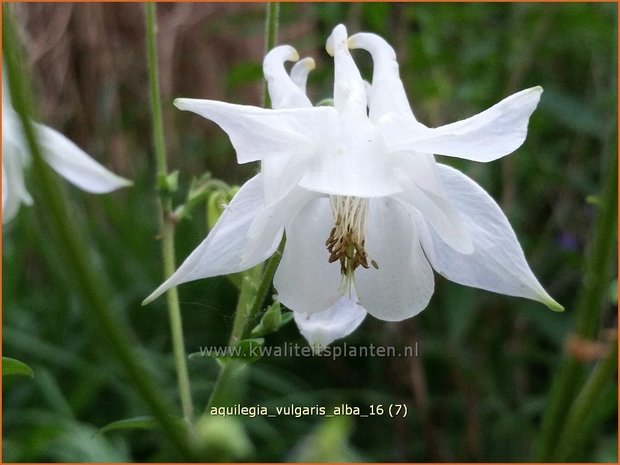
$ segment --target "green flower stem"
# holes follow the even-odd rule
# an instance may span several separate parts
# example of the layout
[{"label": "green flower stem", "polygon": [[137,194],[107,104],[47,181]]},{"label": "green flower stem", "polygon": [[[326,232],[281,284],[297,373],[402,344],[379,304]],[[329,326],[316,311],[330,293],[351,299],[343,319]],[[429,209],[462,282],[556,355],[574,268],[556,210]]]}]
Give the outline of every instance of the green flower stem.
[{"label": "green flower stem", "polygon": [[257,285],[262,273],[263,267],[261,264],[243,273],[239,298],[235,312],[235,316],[228,345],[233,346],[239,343],[245,336],[247,325],[251,318],[250,310],[253,308],[253,297],[256,293],[259,285]]},{"label": "green flower stem", "polygon": [[[270,2],[267,3],[266,22],[265,26],[266,30],[265,43],[265,54],[273,48],[274,48],[277,42],[278,30],[280,11],[280,3]],[[263,107],[267,108],[271,106],[268,90],[267,83],[265,80],[263,91]]]},{"label": "green flower stem", "polygon": [[618,180],[618,158],[613,150],[607,173],[604,189],[601,195],[600,210],[595,227],[594,236],[590,259],[586,266],[583,291],[580,296],[575,317],[575,333],[582,338],[591,339],[595,338],[600,324],[601,315],[605,307],[615,253],[618,204],[617,188]]},{"label": "green flower stem", "polygon": [[62,253],[60,258],[74,280],[76,289],[80,295],[86,315],[93,317],[104,334],[112,351],[127,373],[128,378],[160,424],[169,439],[186,460],[192,460],[195,456],[183,432],[179,428],[164,397],[146,371],[132,347],[133,339],[129,331],[118,321],[110,304],[110,298],[113,294],[102,274],[95,271],[97,268],[91,259],[90,247],[82,231],[75,226],[64,203],[54,176],[50,169],[43,159],[41,150],[37,142],[33,126],[27,115],[29,101],[26,87],[21,77],[21,64],[17,49],[13,27],[7,8],[3,4],[3,60],[6,68],[13,105],[20,119],[29,150],[32,156],[32,170],[39,193],[37,209],[46,221],[51,233],[62,241]]},{"label": "green flower stem", "polygon": [[235,400],[235,395],[230,393],[235,393],[239,390],[233,388],[239,385],[239,381],[243,382],[242,378],[248,365],[241,361],[231,360],[224,363],[219,373],[212,393],[207,404],[204,415],[209,415],[212,407],[218,407],[232,405]]},{"label": "green flower stem", "polygon": [[[235,317],[228,346],[234,346],[247,336],[248,325],[259,313],[271,284],[280,259],[285,240],[283,239],[278,249],[264,267],[260,265],[244,273],[239,299],[235,313]],[[209,414],[211,407],[229,404],[229,388],[231,380],[236,380],[246,364],[232,360],[224,363],[217,378],[214,389],[207,404],[205,415]]]},{"label": "green flower stem", "polygon": [[[165,147],[161,102],[159,88],[157,48],[156,41],[156,15],[155,4],[148,2],[145,6],[146,13],[147,47],[148,68],[153,130],[158,182],[160,189],[160,221],[162,240],[162,250],[164,273],[166,279],[172,275],[176,269],[174,238],[175,234],[175,225],[169,187],[166,182],[168,175]],[[184,417],[191,429],[193,422],[193,406],[187,365],[180,307],[177,288],[173,287],[167,293],[167,303],[179,393]]]},{"label": "green flower stem", "polygon": [[603,399],[603,392],[615,382],[614,377],[617,368],[618,354],[616,340],[610,344],[610,352],[605,359],[599,362],[592,372],[567,414],[563,430],[560,435],[555,450],[554,461],[566,462],[575,460],[574,453],[579,450],[580,446],[590,438],[587,432],[587,426],[592,427],[599,413],[598,409],[593,407]]},{"label": "green flower stem", "polygon": [[272,282],[275,272],[280,261],[285,241],[284,237],[278,249],[268,261],[265,266],[260,265],[244,273],[238,304],[235,313],[235,318],[229,342],[229,345],[234,346],[247,336],[248,329],[248,323],[252,321],[260,312]]},{"label": "green flower stem", "polygon": [[[281,252],[284,243],[284,239],[278,250],[265,265],[260,265],[244,273],[233,325],[229,342],[230,347],[236,345],[247,335],[249,322],[253,320],[259,313],[271,284],[276,269],[281,257]],[[217,377],[214,389],[209,399],[205,413],[208,415],[212,406],[226,405],[228,394],[228,387],[232,380],[236,378],[235,374],[243,370],[244,364],[236,361],[229,361],[223,365]],[[267,51],[273,48],[277,42],[280,3],[267,3],[266,22],[265,47]],[[270,105],[268,90],[266,81],[264,85],[263,103],[265,108]]]},{"label": "green flower stem", "polygon": [[[256,317],[260,312],[263,304],[267,296],[267,294],[270,288],[276,271],[281,258],[285,243],[286,238],[283,238],[277,250],[267,263],[260,283],[256,290],[254,299],[248,313],[248,318],[250,321]],[[247,327],[244,329],[247,331]]]},{"label": "green flower stem", "polygon": [[[594,229],[594,240],[591,247],[590,259],[586,264],[583,286],[575,313],[573,333],[579,338],[588,341],[596,338],[602,314],[605,308],[605,301],[615,253],[618,199],[617,200],[618,161],[616,156],[612,153],[609,167],[606,171],[605,183],[601,197],[600,208]],[[559,434],[578,391],[586,376],[586,363],[574,358],[569,352],[565,352],[550,393],[549,402],[543,420],[541,438],[537,446],[535,461],[546,462],[551,460]]]},{"label": "green flower stem", "polygon": [[[249,309],[252,302],[252,295],[257,290],[256,281],[260,276],[263,266],[259,265],[243,273],[241,287],[233,324],[229,340],[229,346],[233,347],[239,343],[243,338],[249,319]],[[214,388],[208,400],[204,415],[209,415],[212,407],[224,406],[232,403],[233,393],[239,391],[233,387],[241,374],[245,369],[245,365],[242,361],[232,360],[228,360],[223,363],[215,382]]]},{"label": "green flower stem", "polygon": [[[229,346],[233,347],[239,343],[244,337],[250,317],[250,310],[255,299],[252,298],[256,293],[257,288],[262,286],[257,286],[257,282],[262,273],[263,265],[259,265],[243,273],[242,277],[240,293],[235,313],[234,321],[229,340]],[[206,409],[205,415],[208,415],[212,406],[224,406],[231,403],[231,392],[236,392],[236,390],[231,388],[232,383],[237,380],[245,368],[245,364],[241,361],[229,360],[223,363],[220,371],[217,377],[214,388],[209,398]]]}]

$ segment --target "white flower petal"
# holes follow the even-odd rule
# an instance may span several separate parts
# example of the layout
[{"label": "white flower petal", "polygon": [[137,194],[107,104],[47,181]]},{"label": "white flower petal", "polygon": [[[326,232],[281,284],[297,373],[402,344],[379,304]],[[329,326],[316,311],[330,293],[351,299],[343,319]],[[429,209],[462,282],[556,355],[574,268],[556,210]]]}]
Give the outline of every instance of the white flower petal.
[{"label": "white flower petal", "polygon": [[447,198],[455,209],[459,211],[474,245],[474,253],[467,255],[461,254],[445,244],[431,228],[426,227],[423,221],[418,220],[423,248],[434,269],[447,278],[458,283],[499,293],[527,298],[539,301],[556,310],[562,310],[561,306],[551,298],[536,279],[527,263],[521,247],[509,222],[495,201],[477,184],[459,171],[447,166],[439,164],[439,171]]},{"label": "white flower petal", "polygon": [[269,239],[261,242],[263,249],[253,251],[253,260],[242,261],[249,230],[256,216],[264,210],[263,191],[263,184],[260,174],[245,183],[237,193],[205,240],[191,253],[174,274],[150,295],[145,299],[144,304],[149,303],[170,288],[179,284],[199,279],[243,271],[263,261],[273,254],[277,248],[281,239],[282,227],[270,232],[274,235]]},{"label": "white flower petal", "polygon": [[538,86],[514,94],[479,114],[464,120],[433,129],[425,127],[413,119],[394,113],[385,115],[378,123],[390,151],[407,150],[457,157],[482,162],[492,161],[513,152],[523,143],[526,137],[528,122],[540,99],[542,88]]},{"label": "white flower petal", "polygon": [[273,48],[265,57],[263,63],[263,71],[267,84],[273,109],[312,107],[311,103],[302,90],[293,81],[286,71],[284,65],[284,61],[295,61],[299,60],[299,56],[297,52],[293,47],[287,45],[284,45]]},{"label": "white flower petal", "polygon": [[383,115],[393,112],[415,118],[407,99],[404,87],[399,75],[399,68],[394,50],[385,40],[376,34],[368,33],[357,33],[349,38],[348,43],[349,48],[366,50],[371,54],[373,61],[373,73],[372,84],[369,94],[369,114],[371,122],[378,122]]},{"label": "white flower petal", "polygon": [[306,86],[309,72],[315,69],[315,62],[312,58],[308,57],[301,60],[294,65],[291,70],[290,76],[291,80],[295,83],[304,94],[306,93]]},{"label": "white flower petal", "polygon": [[132,182],[114,174],[95,161],[74,143],[56,130],[41,124],[35,124],[37,134],[43,157],[53,169],[70,182],[85,191],[92,193],[107,193],[132,184]]},{"label": "white flower petal", "polygon": [[[106,193],[132,184],[132,182],[114,174],[95,161],[74,143],[56,130],[41,124],[33,123],[37,136],[42,155],[47,163],[57,172],[73,184],[85,191],[92,193]],[[18,157],[26,164],[29,160],[29,149],[18,117],[13,108],[6,102],[9,98],[3,99],[2,126],[3,150],[13,150]]]},{"label": "white flower petal", "polygon": [[21,161],[24,165],[28,164],[30,160],[28,146],[24,138],[21,123],[17,114],[12,107],[3,101],[2,118],[2,130],[3,152],[5,144],[8,150],[13,150],[15,154]]},{"label": "white flower petal", "polygon": [[17,148],[3,141],[2,166],[2,223],[7,223],[15,217],[22,203],[28,205],[32,205],[32,199],[25,186],[23,168]]},{"label": "white flower petal", "polygon": [[443,196],[438,196],[420,189],[410,181],[404,191],[396,195],[395,198],[399,199],[408,207],[414,207],[422,216],[435,230],[446,243],[458,251],[464,254],[472,253],[474,250],[472,242],[464,223],[461,219],[459,213],[452,207],[447,199]]},{"label": "white flower petal", "polygon": [[322,197],[313,200],[306,204],[286,228],[286,243],[282,259],[274,277],[274,286],[278,293],[278,299],[286,306],[296,312],[309,313],[314,313],[322,311],[334,304],[341,297],[340,286],[340,268],[338,263],[328,263],[329,254],[326,249],[325,242],[333,225],[333,220],[329,199]]},{"label": "white flower petal", "polygon": [[25,186],[23,168],[30,163],[29,154],[23,136],[22,128],[17,114],[11,106],[11,99],[8,89],[8,81],[3,63],[2,76],[2,223],[7,223],[15,217],[22,203],[29,205],[33,203],[32,199]]},{"label": "white flower petal", "polygon": [[311,157],[307,156],[271,156],[264,158],[261,162],[261,173],[263,177],[265,192],[265,202],[268,207],[278,202],[292,191],[296,187],[307,168],[310,163]]},{"label": "white flower petal", "polygon": [[301,333],[306,339],[310,345],[319,349],[326,347],[334,341],[350,334],[361,324],[366,317],[367,313],[363,307],[353,299],[343,296],[330,307],[326,310],[316,313],[307,314],[307,313],[294,312],[294,319]]},{"label": "white flower petal", "polygon": [[6,209],[7,201],[9,193],[8,185],[8,181],[5,172],[4,164],[3,163],[2,170],[2,203],[3,213]]},{"label": "white flower petal", "polygon": [[346,27],[341,24],[334,28],[326,43],[326,48],[329,54],[334,56],[334,107],[343,115],[347,115],[366,116],[367,100],[365,86],[358,69],[349,51],[347,43],[348,39]]},{"label": "white flower petal", "polygon": [[[297,215],[301,208],[319,194],[300,188],[295,188],[286,196],[282,198],[278,202],[259,211],[248,230],[246,243],[244,247],[244,252],[241,258],[241,264],[250,263],[256,263],[260,262],[264,250],[269,248],[275,237],[280,237],[285,224]],[[267,181],[262,173],[263,181]]]},{"label": "white flower petal", "polygon": [[238,162],[243,163],[259,160],[269,156],[300,156],[313,154],[320,143],[326,127],[334,124],[337,119],[337,113],[334,108],[325,107],[272,110],[252,106],[231,104],[217,101],[181,98],[173,102],[179,109],[193,112],[213,121],[227,133],[236,151]]},{"label": "white flower petal", "polygon": [[379,269],[372,268],[364,269],[360,266],[355,273],[355,285],[360,302],[370,314],[380,319],[390,321],[399,321],[416,315],[426,307],[433,293],[434,287],[434,279],[432,270],[420,246],[413,219],[405,208],[393,199],[382,198],[370,200],[367,222],[366,241],[366,250],[370,258],[377,262]]},{"label": "white flower petal", "polygon": [[8,186],[7,188],[8,181],[5,172],[4,164],[3,163],[2,170],[2,206],[3,210],[5,209],[7,201],[8,193]]},{"label": "white flower petal", "polygon": [[444,196],[439,177],[435,157],[431,154],[411,152],[393,152],[388,155],[393,159],[396,166],[410,179],[419,187],[426,191],[439,196]]},{"label": "white flower petal", "polygon": [[374,127],[367,121],[343,117],[325,132],[322,145],[318,148],[316,156],[310,158],[304,174],[299,183],[304,188],[333,195],[364,197],[377,197],[391,195],[402,190],[396,176],[394,162],[386,151],[383,139]]}]

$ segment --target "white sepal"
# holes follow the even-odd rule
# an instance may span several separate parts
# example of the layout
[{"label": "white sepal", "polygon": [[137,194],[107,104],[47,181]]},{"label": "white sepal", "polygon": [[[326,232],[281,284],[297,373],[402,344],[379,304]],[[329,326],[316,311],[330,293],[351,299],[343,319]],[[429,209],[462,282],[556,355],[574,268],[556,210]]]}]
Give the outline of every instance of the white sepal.
[{"label": "white sepal", "polygon": [[93,159],[69,139],[57,131],[47,126],[40,124],[35,124],[39,143],[45,160],[53,169],[70,182],[86,192],[95,193],[107,193],[133,184],[132,182],[109,171]]},{"label": "white sepal", "polygon": [[310,314],[298,312],[294,312],[294,318],[301,334],[305,337],[309,344],[318,352],[336,340],[347,336],[353,332],[363,321],[367,314],[364,308],[353,298],[346,296],[342,296],[330,307],[326,310],[319,312]]},{"label": "white sepal", "polygon": [[459,212],[474,246],[474,252],[470,254],[462,254],[450,247],[428,226],[426,221],[418,219],[422,245],[429,260],[436,271],[454,282],[499,293],[527,298],[539,301],[556,310],[561,310],[562,306],[553,300],[540,284],[530,269],[517,238],[507,219],[495,201],[476,183],[459,171],[439,163],[439,170],[447,198]]},{"label": "white sepal", "polygon": [[183,283],[203,278],[234,273],[243,271],[265,260],[274,253],[278,246],[282,235],[282,228],[277,228],[270,230],[271,236],[261,241],[262,250],[253,250],[253,260],[243,259],[249,230],[255,218],[264,211],[263,185],[260,173],[245,183],[229,204],[215,226],[204,240],[188,257],[180,266],[176,272],[149,296],[145,299],[144,304],[149,303],[170,288]]},{"label": "white sepal", "polygon": [[529,119],[540,99],[543,89],[538,86],[514,94],[479,114],[461,121],[436,128],[428,128],[409,117],[396,113],[389,113],[382,117],[378,124],[390,151],[406,150],[458,157],[481,162],[489,162],[509,154],[521,146],[526,137]]},{"label": "white sepal", "polygon": [[218,124],[228,135],[236,151],[238,162],[243,163],[259,160],[269,156],[300,156],[314,154],[327,128],[334,125],[338,118],[336,109],[329,107],[304,108],[273,110],[245,105],[239,105],[207,100],[181,98],[175,100],[174,104],[179,109],[196,113]]}]

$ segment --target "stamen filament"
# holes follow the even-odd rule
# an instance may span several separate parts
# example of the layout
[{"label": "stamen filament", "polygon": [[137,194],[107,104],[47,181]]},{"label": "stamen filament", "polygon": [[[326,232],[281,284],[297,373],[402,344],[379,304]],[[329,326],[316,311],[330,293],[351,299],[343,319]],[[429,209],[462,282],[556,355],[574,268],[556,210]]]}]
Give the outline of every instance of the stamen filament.
[{"label": "stamen filament", "polygon": [[[330,198],[334,220],[334,225],[325,244],[330,255],[328,259],[329,264],[339,260],[342,275],[341,292],[352,295],[352,286],[354,282],[354,270],[360,266],[369,269],[369,258],[365,248],[365,239],[366,219],[368,208],[368,199],[349,196],[331,196]],[[371,259],[370,263],[374,268],[378,269],[377,263]]]}]

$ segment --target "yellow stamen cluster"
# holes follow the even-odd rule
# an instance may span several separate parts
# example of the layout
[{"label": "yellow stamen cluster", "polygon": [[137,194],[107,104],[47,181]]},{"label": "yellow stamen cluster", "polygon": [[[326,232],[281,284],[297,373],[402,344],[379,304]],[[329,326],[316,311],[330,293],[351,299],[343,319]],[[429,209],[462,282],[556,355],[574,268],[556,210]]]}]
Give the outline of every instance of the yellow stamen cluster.
[{"label": "yellow stamen cluster", "polygon": [[378,269],[377,263],[369,257],[365,249],[365,234],[366,218],[368,207],[368,200],[356,197],[346,196],[332,196],[330,199],[335,223],[325,244],[330,255],[328,260],[330,264],[336,261],[340,262],[343,290],[350,291],[354,272],[359,266],[368,269],[369,264]]}]

